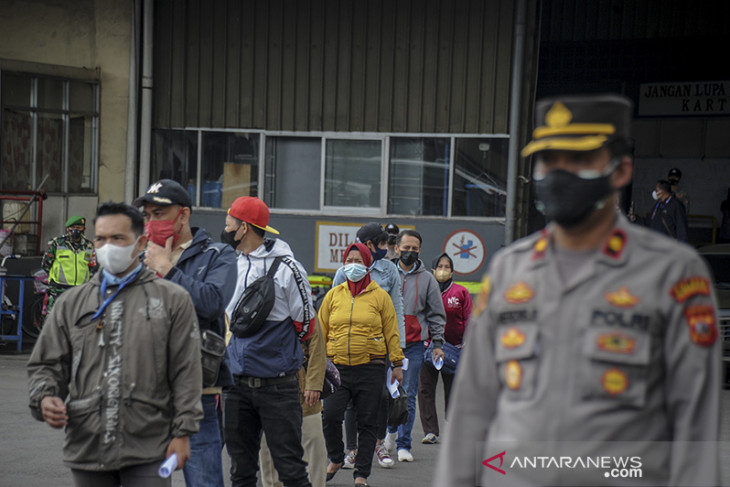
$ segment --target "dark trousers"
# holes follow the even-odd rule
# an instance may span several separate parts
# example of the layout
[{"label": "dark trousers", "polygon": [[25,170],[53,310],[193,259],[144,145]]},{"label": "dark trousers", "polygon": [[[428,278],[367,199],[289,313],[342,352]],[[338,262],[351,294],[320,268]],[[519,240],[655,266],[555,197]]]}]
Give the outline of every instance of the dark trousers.
[{"label": "dark trousers", "polygon": [[435,369],[430,362],[424,362],[419,375],[418,402],[419,412],[423,429],[425,434],[432,433],[439,437],[439,428],[435,398],[439,374],[443,378],[444,388],[445,410],[447,412],[451,387],[455,376]]},{"label": "dark trousers", "polygon": [[287,487],[311,487],[306,470],[301,442],[302,411],[299,399],[299,387],[295,377],[290,381],[253,388],[237,380],[236,385],[226,390],[224,397],[224,415],[226,446],[231,459],[231,481],[233,487],[253,487],[257,485],[258,458],[262,431],[266,434],[267,441],[276,470],[282,483]]},{"label": "dark trousers", "polygon": [[[346,447],[347,451],[353,450],[357,450],[357,423],[356,412],[352,401],[350,401],[345,412],[344,420],[345,428]],[[389,411],[389,403],[388,399],[389,393],[386,385],[383,386],[383,395],[378,414],[376,440],[383,440],[387,432],[387,422]]]},{"label": "dark trousers", "polygon": [[323,427],[328,456],[332,463],[342,463],[344,459],[344,444],[342,438],[342,421],[349,401],[352,400],[355,410],[357,421],[358,437],[357,454],[355,464],[354,477],[362,477],[366,478],[370,475],[377,434],[378,417],[382,395],[382,391],[385,380],[384,365],[380,364],[365,364],[354,366],[337,365],[341,379],[341,386],[333,395],[324,400],[323,415]]},{"label": "dark trousers", "polygon": [[167,487],[171,486],[172,476],[164,479],[158,475],[158,470],[164,459],[151,463],[127,467],[114,471],[88,471],[76,469],[71,470],[75,487],[117,487],[124,486],[147,487]]}]

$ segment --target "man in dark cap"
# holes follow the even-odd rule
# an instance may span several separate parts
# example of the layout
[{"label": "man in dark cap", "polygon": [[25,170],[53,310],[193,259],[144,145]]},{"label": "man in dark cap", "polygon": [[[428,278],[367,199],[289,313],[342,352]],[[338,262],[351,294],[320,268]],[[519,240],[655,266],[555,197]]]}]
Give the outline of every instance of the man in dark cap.
[{"label": "man in dark cap", "polygon": [[[222,341],[226,333],[224,312],[236,286],[237,274],[235,251],[228,245],[214,242],[204,228],[190,226],[192,204],[187,191],[176,180],[162,179],[150,185],[145,193],[134,201],[134,206],[142,206],[145,223],[145,231],[148,241],[144,259],[145,265],[160,277],[175,283],[187,290],[193,302],[200,329],[204,338],[214,340],[216,336]],[[222,387],[233,385],[233,378],[221,356],[217,362],[209,361],[211,356],[204,354],[203,364],[209,364],[208,373],[204,373],[202,403],[205,416],[198,431],[190,439],[191,458],[184,466],[183,471],[186,487],[223,487],[224,483],[221,457],[222,443],[218,413],[220,409]]]},{"label": "man in dark cap", "polygon": [[511,245],[492,258],[477,317],[468,328],[449,407],[448,424],[433,485],[453,487],[483,485],[629,485],[625,477],[640,478],[642,485],[720,485],[718,447],[721,375],[716,308],[709,271],[694,249],[632,224],[616,209],[618,191],[632,180],[632,163],[629,127],[633,111],[631,100],[619,95],[586,95],[549,98],[537,103],[533,139],[522,151],[523,157],[534,155],[533,178],[538,206],[552,222],[543,230]]},{"label": "man in dark cap", "polygon": [[655,201],[652,211],[645,217],[639,217],[633,214],[629,214],[629,219],[633,222],[637,222],[658,232],[683,242],[687,242],[688,223],[684,204],[678,200],[672,191],[669,181],[663,180],[658,180],[652,195]]},{"label": "man in dark cap", "polygon": [[388,235],[387,245],[388,249],[384,259],[391,261],[397,257],[398,255],[396,248],[396,243],[397,237],[400,231],[398,226],[392,223],[388,223],[385,228],[385,231]]},{"label": "man in dark cap", "polygon": [[682,177],[682,173],[680,169],[676,168],[672,168],[669,172],[667,178],[671,186],[671,191],[677,199],[683,203],[685,207],[685,212],[688,213],[690,200],[689,195],[684,191],[678,188],[680,181]]},{"label": "man in dark cap", "polygon": [[48,246],[42,258],[41,266],[49,275],[48,280],[47,301],[44,311],[44,317],[50,312],[56,299],[67,289],[87,282],[96,271],[97,267],[94,244],[84,236],[86,221],[85,217],[77,215],[69,218],[65,224],[66,232],[48,242]]}]

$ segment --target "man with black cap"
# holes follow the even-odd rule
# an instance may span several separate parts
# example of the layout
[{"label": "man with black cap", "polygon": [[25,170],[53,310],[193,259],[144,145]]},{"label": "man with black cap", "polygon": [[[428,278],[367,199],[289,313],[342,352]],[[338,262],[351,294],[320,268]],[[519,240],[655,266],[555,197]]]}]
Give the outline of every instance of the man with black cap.
[{"label": "man with black cap", "polygon": [[721,381],[720,353],[715,302],[708,268],[693,249],[629,223],[616,208],[617,192],[632,179],[632,163],[629,127],[633,111],[631,100],[617,94],[554,97],[537,102],[533,140],[521,151],[523,156],[535,155],[533,175],[538,206],[552,222],[543,231],[516,242],[495,255],[484,283],[482,313],[469,325],[450,403],[448,425],[434,480],[434,486],[515,485],[627,485],[639,478],[642,485],[720,485],[718,447]]},{"label": "man with black cap", "polygon": [[[300,403],[297,374],[304,363],[301,342],[307,340],[316,329],[315,314],[311,299],[311,290],[304,267],[296,261],[289,245],[280,239],[264,239],[266,233],[279,234],[277,230],[269,226],[269,210],[265,203],[256,197],[238,197],[232,204],[226,216],[226,224],[221,239],[239,251],[237,263],[239,277],[233,297],[225,310],[231,320],[233,335],[228,346],[229,360],[235,383],[225,394],[225,424],[226,446],[231,459],[231,482],[233,487],[255,486],[261,436],[263,431],[281,483],[288,487],[311,487],[303,458],[302,435],[302,409]],[[250,333],[237,333],[236,328],[238,303],[247,288],[268,273],[273,273],[274,289],[273,305],[261,328]],[[303,390],[304,400],[311,406],[319,399],[321,390]],[[325,360],[321,355],[320,367]]]},{"label": "man with black cap", "polygon": [[385,230],[388,235],[388,242],[387,240],[388,249],[384,259],[391,261],[397,257],[398,255],[396,247],[396,243],[397,237],[399,233],[399,227],[393,223],[386,224]]},{"label": "man with black cap", "polygon": [[676,168],[671,168],[668,174],[667,179],[671,186],[671,191],[676,198],[684,204],[686,213],[690,212],[689,211],[690,198],[686,191],[679,190],[678,186],[682,177],[682,173],[680,169]]},{"label": "man with black cap", "polygon": [[221,346],[226,332],[224,312],[236,286],[237,275],[235,251],[227,245],[214,242],[204,228],[190,226],[192,207],[188,193],[178,182],[170,179],[162,179],[151,184],[145,193],[134,201],[134,206],[142,206],[148,243],[144,259],[145,265],[159,276],[181,286],[187,290],[192,299],[203,338],[204,366],[204,385],[202,403],[205,416],[200,425],[200,430],[190,438],[191,458],[182,469],[187,487],[223,487],[222,444],[218,414],[220,408],[222,388],[233,384],[232,377],[222,357],[210,362],[211,356],[206,354],[208,339],[213,340],[220,336]]},{"label": "man with black cap", "polygon": [[55,300],[67,289],[87,282],[96,271],[97,267],[94,244],[84,236],[86,219],[82,216],[77,215],[69,218],[65,224],[66,233],[58,236],[50,241],[41,261],[41,266],[49,275],[48,280],[47,301],[44,311],[44,317],[51,312]]},{"label": "man with black cap", "polygon": [[651,212],[645,217],[640,217],[633,214],[629,214],[629,218],[632,222],[636,222],[652,229],[658,232],[683,242],[687,241],[688,226],[686,213],[684,204],[677,199],[675,194],[672,192],[670,183],[665,180],[658,180],[651,197],[656,201]]}]

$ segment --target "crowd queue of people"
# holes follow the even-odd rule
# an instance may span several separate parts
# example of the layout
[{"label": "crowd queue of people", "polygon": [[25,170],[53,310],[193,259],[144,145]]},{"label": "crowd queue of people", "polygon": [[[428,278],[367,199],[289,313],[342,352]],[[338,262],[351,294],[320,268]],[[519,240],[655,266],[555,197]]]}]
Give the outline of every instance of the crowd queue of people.
[{"label": "crowd queue of people", "polygon": [[[307,274],[284,240],[266,237],[280,233],[269,225],[269,208],[256,197],[240,197],[230,205],[218,243],[202,228],[190,227],[192,205],[187,191],[176,181],[162,178],[131,204],[108,202],[99,206],[94,222],[96,229],[92,248],[81,257],[92,269],[62,298],[53,307],[28,363],[31,411],[35,417],[67,432],[64,459],[77,486],[170,485],[170,479],[158,476],[160,463],[174,454],[188,486],[223,486],[222,452],[224,445],[231,460],[230,478],[233,486],[255,486],[259,469],[264,486],[323,486],[341,468],[353,468],[354,485],[367,485],[374,457],[383,468],[393,467],[396,449],[399,461],[413,461],[410,438],[421,376],[430,383],[423,387],[424,425],[430,429],[424,444],[439,441],[433,396],[436,383],[428,369],[441,358],[445,336],[460,349],[472,301],[467,291],[452,282],[453,262],[445,255],[428,268],[419,257],[422,240],[418,232],[371,222],[361,227],[318,310],[314,309]],[[265,275],[272,279],[270,305],[257,328],[242,329],[244,302]],[[386,376],[400,383],[408,395],[409,421],[387,434],[389,395]],[[327,359],[339,372],[340,386],[331,396],[321,399]],[[69,235],[53,249],[60,258],[63,246],[86,242],[76,228],[86,220],[68,220]],[[342,425],[347,413],[348,442],[355,446],[345,450]],[[52,275],[70,276],[62,267]],[[458,300],[446,299],[457,289]],[[453,374],[441,376],[450,385]]]},{"label": "crowd queue of people", "polygon": [[[434,486],[519,485],[622,485],[623,479],[573,463],[585,458],[627,458],[645,485],[719,485],[720,354],[715,296],[707,267],[691,247],[630,223],[617,208],[619,191],[631,181],[631,100],[614,94],[549,98],[537,103],[533,136],[522,156],[535,156],[533,179],[538,207],[551,222],[540,232],[514,243],[493,257],[479,300],[473,305],[467,290],[453,282],[454,264],[448,253],[436,257],[429,269],[421,258],[422,237],[417,231],[372,223],[361,226],[318,310],[314,309],[306,272],[283,239],[270,239],[269,209],[255,197],[238,197],[228,211],[219,244],[204,229],[190,227],[191,203],[187,192],[176,181],[160,179],[132,204],[102,203],[95,217],[94,257],[100,268],[88,282],[66,289],[54,305],[28,362],[31,413],[37,418],[66,431],[64,458],[78,487],[171,485],[157,471],[162,460],[175,458],[188,486],[223,486],[222,444],[231,458],[231,485],[255,487],[260,466],[264,486],[322,486],[344,468],[352,468],[354,485],[367,486],[375,457],[382,468],[414,460],[411,435],[418,405],[426,444],[443,443],[433,480]],[[647,224],[681,240],[681,230],[671,224],[671,183],[656,185],[657,203]],[[552,455],[571,459],[570,468],[530,468],[505,461],[505,455]],[[407,395],[408,419],[397,426],[388,423],[392,383],[397,380]],[[436,413],[434,389],[442,376],[449,423],[442,436]],[[331,363],[339,373],[340,388],[322,400],[324,378]],[[448,366],[463,346],[457,375]]]}]

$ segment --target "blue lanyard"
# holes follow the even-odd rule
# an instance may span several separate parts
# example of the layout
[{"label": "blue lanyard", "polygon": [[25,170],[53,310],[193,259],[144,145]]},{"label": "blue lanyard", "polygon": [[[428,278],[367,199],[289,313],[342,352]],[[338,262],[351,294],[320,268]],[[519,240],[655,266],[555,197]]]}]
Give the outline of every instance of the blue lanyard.
[{"label": "blue lanyard", "polygon": [[[126,280],[120,284],[116,292],[104,300],[102,304],[96,312],[91,319],[92,321],[98,318],[103,313],[105,309],[110,303],[121,291],[128,283],[132,282],[142,269],[140,268],[135,272]],[[102,296],[105,296],[107,287],[107,281],[106,276],[102,280],[100,292]]]}]

